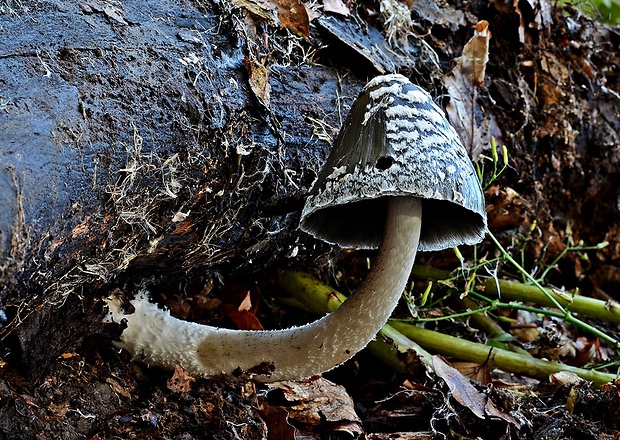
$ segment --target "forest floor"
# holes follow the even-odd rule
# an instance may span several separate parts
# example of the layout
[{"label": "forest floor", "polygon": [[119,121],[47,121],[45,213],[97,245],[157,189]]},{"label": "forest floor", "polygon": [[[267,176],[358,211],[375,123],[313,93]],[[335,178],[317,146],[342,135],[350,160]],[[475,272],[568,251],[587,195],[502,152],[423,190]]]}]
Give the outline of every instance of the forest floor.
[{"label": "forest floor", "polygon": [[[281,15],[279,23],[243,12],[252,2],[236,1],[221,20],[248,51],[231,70],[250,77],[245,97],[223,95],[230,115],[252,99],[252,118],[272,125],[252,134],[273,141],[273,133],[286,124],[291,105],[327,105],[268,93],[291,86],[340,89],[339,68],[378,73],[395,68],[423,78],[436,90],[446,90],[453,103],[460,92],[457,59],[475,31],[471,27],[485,19],[494,33],[483,54],[490,54],[485,82],[461,129],[476,126],[468,135],[470,151],[479,163],[492,235],[476,248],[461,249],[462,259],[452,250],[422,256],[412,279],[408,305],[403,302],[394,316],[442,333],[482,344],[494,339],[467,310],[483,307],[505,339],[492,340],[535,357],[560,361],[565,366],[588,369],[594,366],[615,379],[617,359],[618,322],[583,312],[576,317],[598,330],[597,334],[564,319],[573,302],[560,309],[524,300],[488,302],[488,280],[502,279],[532,285],[520,269],[556,292],[598,299],[613,316],[620,286],[620,30],[600,25],[569,7],[561,12],[546,1],[472,6],[466,12],[444,5],[442,10],[432,2],[412,2],[419,23],[399,23],[416,31],[406,37],[425,44],[406,46],[397,57],[387,44],[403,36],[378,15],[379,4],[361,3],[353,20],[344,9],[310,19],[312,29],[297,17]],[[273,240],[278,251],[266,247],[254,271],[229,269],[235,264],[218,266],[212,277],[175,279],[179,267],[196,256],[171,252],[171,276],[166,279],[167,262],[142,259],[94,281],[82,272],[61,306],[48,309],[41,295],[33,298],[28,324],[21,326],[18,311],[2,332],[0,368],[0,439],[308,439],[331,438],[407,439],[462,438],[503,439],[620,439],[620,382],[596,383],[573,374],[529,375],[490,367],[492,360],[466,361],[444,354],[425,367],[411,349],[387,360],[370,348],[322,377],[270,384],[212,381],[192,377],[180,368],[173,372],[141,365],[113,344],[121,329],[101,323],[105,313],[102,297],[130,283],[139,273],[145,279],[162,276],[152,295],[180,318],[222,326],[277,328],[315,320],[314,314],[295,308],[280,280],[284,269],[305,270],[348,295],[366,274],[372,253],[334,250],[319,258],[309,243],[296,258],[281,242],[292,238],[283,234]],[[84,16],[73,24],[93,32],[88,41],[69,40],[71,14],[51,8],[52,23],[36,42],[8,41],[1,65],[0,84],[44,99],[50,90],[22,84],[11,62],[26,59],[33,70],[48,69],[80,89],[79,107],[75,89],[54,85],[55,118],[67,125],[83,116],[97,122],[90,145],[98,145],[118,120],[134,121],[146,132],[151,119],[176,111],[149,89],[129,86],[138,69],[123,69],[138,60],[141,69],[153,62],[162,68],[149,71],[150,87],[171,87],[169,65],[182,58],[166,49],[168,28],[178,26],[177,43],[191,45],[197,33],[184,29],[191,20],[176,10],[174,19],[149,22],[149,27],[135,25],[149,17],[138,3],[126,1],[123,9],[88,1],[79,5]],[[274,45],[291,41],[316,51],[307,79],[288,83],[287,71],[263,65],[251,43],[255,40]],[[36,115],[34,125],[2,119],[3,133],[42,127],[47,107],[21,108],[6,101],[0,88],[1,117]],[[22,142],[33,149],[31,169],[62,159],[63,170],[73,163],[35,143]],[[211,113],[210,124],[223,132],[213,101],[200,107],[179,91],[186,114]],[[19,10],[20,20],[9,14],[2,25],[25,33],[34,21],[13,2],[0,2],[2,8]],[[23,201],[44,206],[50,189],[37,174]],[[274,199],[285,184],[256,176],[248,161],[245,177],[259,181],[247,199],[269,186]],[[299,211],[300,183],[273,216]],[[34,263],[24,284],[62,279],[55,271],[49,278],[37,277],[45,270]],[[303,149],[315,135],[293,130],[298,120],[291,119],[288,133]],[[187,205],[174,201],[159,210],[195,208],[204,201],[193,193]],[[6,288],[1,298],[11,305],[30,293]],[[198,1],[191,13],[213,18],[213,4]],[[66,257],[54,253],[59,268],[65,263],[80,268],[71,247]],[[173,249],[185,223],[180,222],[163,241]],[[97,50],[97,41],[111,38],[128,47]],[[60,36],[68,39],[42,53],[35,47]],[[143,236],[124,244],[151,246],[144,228],[135,227]],[[137,45],[137,33],[157,35],[156,43]],[[82,145],[80,137],[69,131],[51,135]],[[232,252],[240,261],[250,252],[242,240]],[[442,69],[425,53],[416,53],[417,47],[434,48]],[[238,150],[234,165],[262,153]],[[216,27],[198,30],[222,39],[231,37]],[[359,22],[379,26],[385,35],[360,30]],[[405,55],[418,57],[419,66],[399,65]],[[185,82],[200,87],[205,75],[200,71]],[[82,231],[73,224],[65,235],[79,241]],[[234,225],[242,231],[256,222],[251,208],[245,224]],[[450,84],[439,79],[443,69],[458,77]],[[303,150],[296,165],[299,176],[304,174]],[[292,49],[291,63],[308,54]],[[183,137],[159,139],[167,147]],[[49,255],[69,242],[55,241]],[[240,310],[246,297],[254,306],[249,310]],[[186,58],[184,67],[191,73],[194,60]],[[99,178],[114,180],[101,166]],[[341,87],[354,88],[362,79],[355,79]],[[111,28],[98,36],[100,21]],[[6,199],[7,212],[20,211]],[[124,104],[112,109],[110,102],[117,98]],[[498,145],[494,154],[491,139],[497,135]],[[110,163],[119,158],[105,149]],[[252,166],[271,169],[258,159]],[[0,148],[0,160],[12,157]],[[77,343],[59,344],[70,336]]]}]

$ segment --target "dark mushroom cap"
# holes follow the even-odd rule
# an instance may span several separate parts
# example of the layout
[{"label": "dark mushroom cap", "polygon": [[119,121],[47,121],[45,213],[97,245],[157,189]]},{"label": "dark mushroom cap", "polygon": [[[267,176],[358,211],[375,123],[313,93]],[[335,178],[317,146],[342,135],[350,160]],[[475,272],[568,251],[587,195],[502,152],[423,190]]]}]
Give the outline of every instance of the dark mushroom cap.
[{"label": "dark mushroom cap", "polygon": [[427,92],[412,84],[402,75],[394,74],[376,77],[367,84],[355,101],[335,142],[333,150],[310,192],[303,211],[300,225],[301,229],[325,241],[347,247],[366,248],[378,248],[384,232],[387,197],[409,196],[422,198],[422,226],[419,250],[440,250],[463,244],[480,243],[487,230],[487,224],[483,192],[475,170],[457,134]]}]

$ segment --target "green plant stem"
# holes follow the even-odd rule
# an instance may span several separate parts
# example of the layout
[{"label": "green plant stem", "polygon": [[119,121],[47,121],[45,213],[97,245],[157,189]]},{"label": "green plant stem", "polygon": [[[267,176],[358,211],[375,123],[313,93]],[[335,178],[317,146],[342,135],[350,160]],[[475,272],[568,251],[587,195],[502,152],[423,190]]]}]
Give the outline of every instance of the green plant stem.
[{"label": "green plant stem", "polygon": [[391,340],[397,347],[398,351],[403,352],[409,350],[414,350],[423,363],[428,367],[432,369],[432,355],[421,347],[420,345],[405,336],[396,330],[389,324],[385,324],[380,332],[381,335]]},{"label": "green plant stem", "polygon": [[419,265],[421,266],[414,266],[411,274],[412,278],[419,280],[429,280],[427,279],[443,280],[451,278],[454,274],[452,272],[447,270],[434,268],[430,266]]},{"label": "green plant stem", "polygon": [[[506,332],[504,330],[496,321],[488,317],[488,315],[485,310],[484,312],[475,314],[471,316],[471,319],[475,324],[479,328],[490,338],[490,342],[487,344],[500,348],[519,353],[525,356],[531,356],[526,350],[513,343],[503,341],[509,341],[514,339],[513,336]],[[471,310],[475,310],[479,307],[472,299],[467,296],[464,296],[461,301],[464,307]],[[497,303],[492,302],[491,306],[497,306]]]},{"label": "green plant stem", "polygon": [[556,298],[552,295],[533,277],[518,263],[513,258],[503,247],[494,235],[488,231],[488,235],[495,244],[506,259],[508,261],[530,282],[550,301],[552,307],[555,307],[563,312],[565,322],[567,322],[577,326],[587,331],[601,339],[613,344],[616,350],[620,349],[620,344],[615,338],[611,337],[598,329],[574,317],[569,310],[565,309]]},{"label": "green plant stem", "polygon": [[572,312],[618,324],[620,324],[620,304],[577,295],[571,298],[567,298],[567,295],[559,295],[550,289],[545,289],[546,294],[543,294],[538,287],[504,280],[487,279],[484,283],[484,290],[485,294],[499,297],[499,298],[517,301],[530,302],[547,307],[555,307],[554,303],[549,298],[550,295],[558,303]]},{"label": "green plant stem", "polygon": [[495,348],[425,329],[401,322],[389,322],[392,327],[410,339],[415,341],[429,351],[471,362],[482,363],[487,362],[490,367],[499,369],[544,380],[551,374],[563,371],[569,371],[586,380],[593,381],[597,386],[616,380],[615,375],[569,366],[555,361],[547,361],[497,348]]},{"label": "green plant stem", "polygon": [[[573,312],[614,323],[620,323],[620,304],[614,301],[604,301],[578,295],[569,298],[567,294],[558,294],[550,289],[543,288],[548,294],[543,293],[539,287],[529,284],[492,278],[487,278],[483,283],[485,294],[514,301],[530,302],[545,307],[556,307],[555,303],[549,299],[548,295],[552,296],[562,307],[560,311],[567,307]],[[425,266],[415,266],[411,276],[418,280],[435,279],[448,279],[452,277],[452,272]],[[523,306],[521,309],[563,318],[565,313],[556,313],[540,309]],[[500,307],[515,308],[513,304],[503,302]],[[481,296],[480,298],[490,303],[494,300],[490,298]],[[469,295],[476,295],[473,291]]]},{"label": "green plant stem", "polygon": [[[585,379],[600,385],[616,379],[614,375],[568,366],[560,363],[541,360],[533,357],[483,345],[417,327],[411,324],[392,320],[381,331],[382,335],[390,339],[397,345],[397,349],[379,340],[371,342],[371,350],[388,364],[396,367],[401,372],[404,368],[396,355],[397,351],[414,350],[427,367],[431,366],[431,355],[425,350],[472,362],[483,363],[488,360],[491,367],[542,379],[546,379],[551,374],[561,371],[570,371]],[[279,285],[283,288],[309,310],[319,314],[324,314],[334,309],[346,300],[345,296],[306,273],[286,270],[279,276]]]},{"label": "green plant stem", "polygon": [[546,309],[536,308],[538,307],[527,306],[520,302],[512,301],[508,303],[497,300],[493,300],[475,292],[470,292],[469,295],[473,297],[478,298],[493,305],[478,310],[494,310],[498,308],[503,308],[515,310],[521,310],[529,312],[546,316],[550,316],[562,319],[564,318],[565,314],[557,311]]}]

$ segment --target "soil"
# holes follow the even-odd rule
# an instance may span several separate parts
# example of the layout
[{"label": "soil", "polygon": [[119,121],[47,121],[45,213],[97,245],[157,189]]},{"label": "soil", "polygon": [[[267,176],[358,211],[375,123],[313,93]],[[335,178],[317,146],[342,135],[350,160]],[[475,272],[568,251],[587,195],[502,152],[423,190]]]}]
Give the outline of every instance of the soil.
[{"label": "soil", "polygon": [[[278,304],[282,294],[274,281],[280,268],[305,269],[346,291],[366,272],[358,263],[371,254],[340,251],[302,234],[297,227],[304,200],[354,97],[372,75],[398,70],[448,104],[441,78],[452,68],[479,20],[487,20],[492,33],[485,83],[479,89],[475,116],[497,124],[511,164],[486,191],[490,230],[531,269],[549,264],[571,243],[609,244],[584,253],[569,252],[547,276],[548,285],[578,289],[584,295],[615,301],[620,283],[620,30],[597,23],[568,6],[562,10],[548,2],[412,2],[412,21],[395,25],[381,16],[378,2],[351,4],[349,15],[333,13],[327,1],[319,17],[291,14],[293,2],[193,1],[58,2],[0,1],[0,320],[0,439],[45,439],[360,438],[618,438],[619,384],[596,387],[584,382],[540,381],[495,375],[493,382],[475,385],[498,410],[481,418],[456,399],[446,383],[433,375],[395,372],[365,352],[322,378],[274,385],[206,380],[141,365],[112,345],[122,329],[103,323],[103,298],[114,292],[129,300],[140,288],[148,288],[178,316],[224,326],[234,325],[223,303],[250,289],[262,299],[256,317],[265,328],[292,325],[313,317]],[[423,255],[419,263],[451,271],[460,264],[451,251]],[[489,176],[490,145],[479,144],[478,160]],[[477,251],[492,257],[497,250],[487,241]],[[618,327],[598,322],[612,335]],[[196,297],[206,302],[195,311]],[[469,262],[473,251],[461,249]],[[334,411],[329,402],[347,410]]]}]

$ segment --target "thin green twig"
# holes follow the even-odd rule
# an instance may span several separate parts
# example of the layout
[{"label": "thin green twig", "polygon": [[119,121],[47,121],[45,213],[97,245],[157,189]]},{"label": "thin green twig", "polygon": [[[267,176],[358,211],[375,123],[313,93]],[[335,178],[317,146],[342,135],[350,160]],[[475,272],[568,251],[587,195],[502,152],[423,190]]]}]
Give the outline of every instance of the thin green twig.
[{"label": "thin green twig", "polygon": [[488,232],[488,236],[493,241],[504,257],[508,261],[530,282],[540,290],[547,298],[551,302],[552,306],[558,309],[562,312],[564,320],[585,330],[601,339],[606,341],[613,345],[617,350],[620,349],[620,343],[614,338],[594,327],[577,318],[571,313],[569,308],[564,308],[555,297],[548,292],[540,283],[540,282],[525,270],[522,265],[515,261],[491,232]]}]

